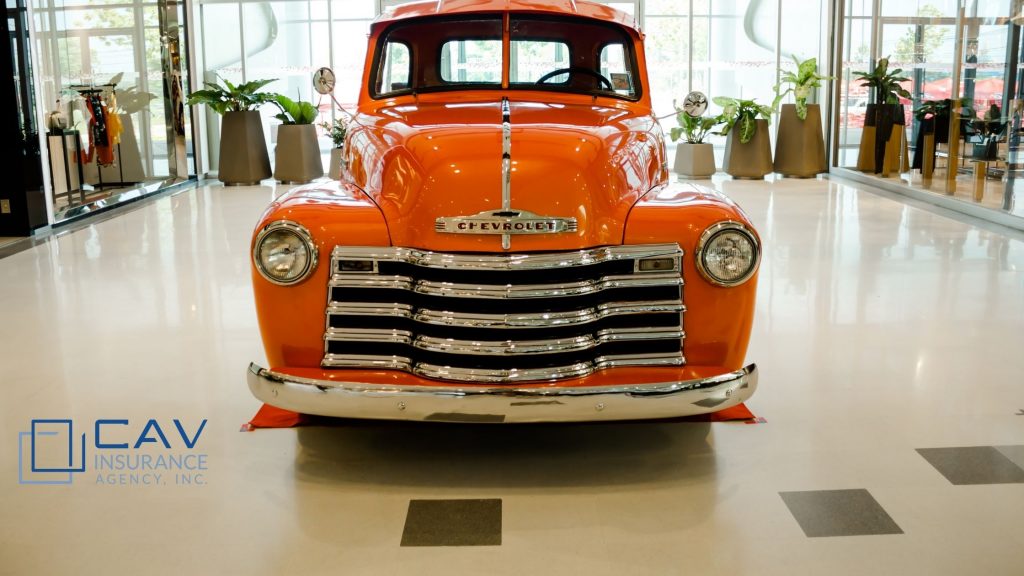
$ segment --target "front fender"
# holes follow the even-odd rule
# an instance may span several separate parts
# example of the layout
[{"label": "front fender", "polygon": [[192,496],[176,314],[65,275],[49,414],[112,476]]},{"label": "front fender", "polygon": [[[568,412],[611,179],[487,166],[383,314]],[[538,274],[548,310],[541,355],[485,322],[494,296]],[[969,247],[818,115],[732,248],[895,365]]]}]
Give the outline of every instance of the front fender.
[{"label": "front fender", "polygon": [[684,251],[683,268],[685,313],[684,318],[685,341],[684,354],[689,365],[719,365],[733,371],[742,368],[753,322],[756,296],[757,272],[746,282],[736,287],[726,288],[711,284],[698,271],[694,258],[699,238],[709,226],[724,220],[741,222],[757,235],[748,218],[735,203],[713,190],[686,183],[672,183],[651,189],[632,209],[626,222],[623,244],[677,242]]},{"label": "front fender", "polygon": [[297,188],[283,195],[267,208],[255,229],[252,242],[263,227],[276,220],[288,220],[304,226],[311,235],[318,252],[318,263],[312,274],[297,285],[281,286],[267,281],[250,262],[257,316],[268,361],[271,367],[319,367],[324,351],[325,310],[327,306],[331,253],[335,245],[390,246],[390,240],[385,219],[375,204],[357,188],[347,183],[327,182]]}]

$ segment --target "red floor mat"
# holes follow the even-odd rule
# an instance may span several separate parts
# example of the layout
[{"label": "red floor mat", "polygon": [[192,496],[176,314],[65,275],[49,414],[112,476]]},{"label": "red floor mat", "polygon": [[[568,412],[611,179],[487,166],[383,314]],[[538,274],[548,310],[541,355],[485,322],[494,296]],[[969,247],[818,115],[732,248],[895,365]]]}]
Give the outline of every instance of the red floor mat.
[{"label": "red floor mat", "polygon": [[[340,421],[339,419],[315,416],[293,412],[269,405],[265,403],[253,418],[247,423],[242,426],[242,431],[250,431],[260,428],[289,428],[314,424],[328,426]],[[739,405],[713,413],[681,418],[680,421],[703,422],[745,421],[752,423],[764,420],[757,418],[743,403]]]}]

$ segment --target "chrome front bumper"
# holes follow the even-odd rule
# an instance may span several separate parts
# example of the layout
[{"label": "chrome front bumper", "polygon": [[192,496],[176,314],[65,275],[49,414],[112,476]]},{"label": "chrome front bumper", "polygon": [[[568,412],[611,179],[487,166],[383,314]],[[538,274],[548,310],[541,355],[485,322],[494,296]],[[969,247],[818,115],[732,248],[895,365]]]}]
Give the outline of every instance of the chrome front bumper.
[{"label": "chrome front bumper", "polygon": [[257,398],[271,405],[302,413],[336,417],[425,421],[494,423],[558,422],[653,419],[687,416],[718,411],[744,402],[754,393],[757,383],[757,369],[754,363],[740,370],[703,379],[635,385],[593,387],[523,386],[398,386],[308,379],[275,372],[250,364],[247,377],[250,389]]}]

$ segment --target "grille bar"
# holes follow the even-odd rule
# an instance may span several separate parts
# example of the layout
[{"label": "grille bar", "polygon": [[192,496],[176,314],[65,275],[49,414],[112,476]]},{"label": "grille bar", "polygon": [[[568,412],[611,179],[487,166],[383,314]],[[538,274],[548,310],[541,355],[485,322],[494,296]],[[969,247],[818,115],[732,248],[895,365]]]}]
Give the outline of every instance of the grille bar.
[{"label": "grille bar", "polygon": [[387,316],[412,320],[419,323],[440,326],[450,326],[470,328],[532,328],[590,324],[609,317],[626,315],[664,313],[682,313],[685,307],[678,301],[667,300],[641,303],[627,302],[615,302],[577,310],[510,314],[486,314],[433,310],[428,308],[416,309],[409,304],[395,303],[388,305],[360,303],[336,304],[329,306],[327,313],[333,316],[367,316],[374,317]]},{"label": "grille bar", "polygon": [[347,260],[363,260],[377,262],[402,262],[429,268],[487,271],[502,271],[571,268],[618,260],[635,260],[656,257],[678,257],[683,254],[677,244],[656,244],[652,245],[624,245],[566,252],[530,254],[456,254],[432,252],[400,247],[364,247],[336,246],[332,252],[332,270],[339,271],[339,262]]},{"label": "grille bar", "polygon": [[587,350],[609,342],[644,340],[681,339],[683,335],[682,330],[670,330],[652,331],[648,327],[599,330],[595,335],[583,335],[567,338],[536,340],[475,341],[419,335],[415,336],[411,331],[403,330],[360,329],[328,329],[325,339],[332,342],[381,342],[408,345],[428,351],[456,354],[491,355],[511,356],[558,353]]},{"label": "grille bar", "polygon": [[442,380],[492,383],[549,380],[584,376],[600,370],[624,366],[675,366],[684,365],[682,317],[685,311],[682,298],[681,249],[675,244],[618,246],[558,253],[524,254],[445,254],[404,248],[340,247],[333,249],[326,314],[324,367],[397,370]]},{"label": "grille bar", "polygon": [[682,353],[676,354],[638,354],[603,356],[596,358],[592,361],[552,367],[521,369],[479,369],[444,366],[426,363],[415,364],[409,357],[329,354],[325,356],[322,366],[332,368],[384,369],[405,371],[429,378],[462,382],[498,383],[553,380],[586,376],[603,369],[634,366],[682,366],[685,362]]},{"label": "grille bar", "polygon": [[651,274],[640,277],[632,276],[607,276],[592,280],[586,280],[569,283],[515,285],[511,284],[499,285],[459,284],[438,281],[420,280],[405,276],[371,277],[360,275],[335,273],[330,282],[330,288],[375,288],[410,291],[415,293],[433,296],[488,299],[547,298],[584,295],[611,289],[641,288],[671,286],[682,286],[682,280],[678,273],[668,274]]}]

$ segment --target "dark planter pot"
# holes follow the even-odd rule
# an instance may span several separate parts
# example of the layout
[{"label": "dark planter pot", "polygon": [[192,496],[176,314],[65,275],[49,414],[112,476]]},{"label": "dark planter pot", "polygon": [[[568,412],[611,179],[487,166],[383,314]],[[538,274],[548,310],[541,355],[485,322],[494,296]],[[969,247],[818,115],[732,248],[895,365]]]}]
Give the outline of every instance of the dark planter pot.
[{"label": "dark planter pot", "polygon": [[912,165],[912,169],[923,169],[924,161],[924,156],[927,148],[925,144],[927,136],[932,136],[931,142],[932,146],[931,153],[934,158],[934,145],[941,143],[948,143],[949,139],[949,129],[950,117],[947,115],[941,115],[918,121],[918,125],[917,136],[915,142],[915,150]]},{"label": "dark planter pot", "polygon": [[256,111],[246,111],[244,112],[226,112],[222,118],[218,175],[221,181],[229,185],[249,185],[256,184],[272,175],[260,114]]},{"label": "dark planter pot", "polygon": [[[876,139],[874,147],[876,173],[881,173],[886,153],[886,146],[890,139],[894,126],[905,126],[905,120],[903,105],[897,104],[878,104],[875,111],[876,125]],[[870,104],[868,107],[868,116],[871,116]]]},{"label": "dark planter pot", "polygon": [[948,144],[949,140],[950,124],[951,119],[949,115],[940,115],[933,118],[936,143],[943,143]]},{"label": "dark planter pot", "polygon": [[892,137],[894,126],[905,126],[904,108],[902,104],[867,104],[865,122],[858,163],[858,169],[867,172],[882,173],[885,164],[886,148]]},{"label": "dark planter pot", "polygon": [[803,178],[812,177],[827,170],[820,107],[816,104],[809,104],[806,117],[803,121],[797,116],[795,103],[782,105],[777,138],[774,165],[774,171],[785,176]]},{"label": "dark planter pot", "polygon": [[723,171],[736,178],[743,178],[760,179],[773,171],[773,164],[770,145],[769,126],[767,120],[759,119],[756,122],[756,130],[750,141],[744,144],[740,142],[739,131],[738,127],[734,125],[728,134],[723,163]]}]

